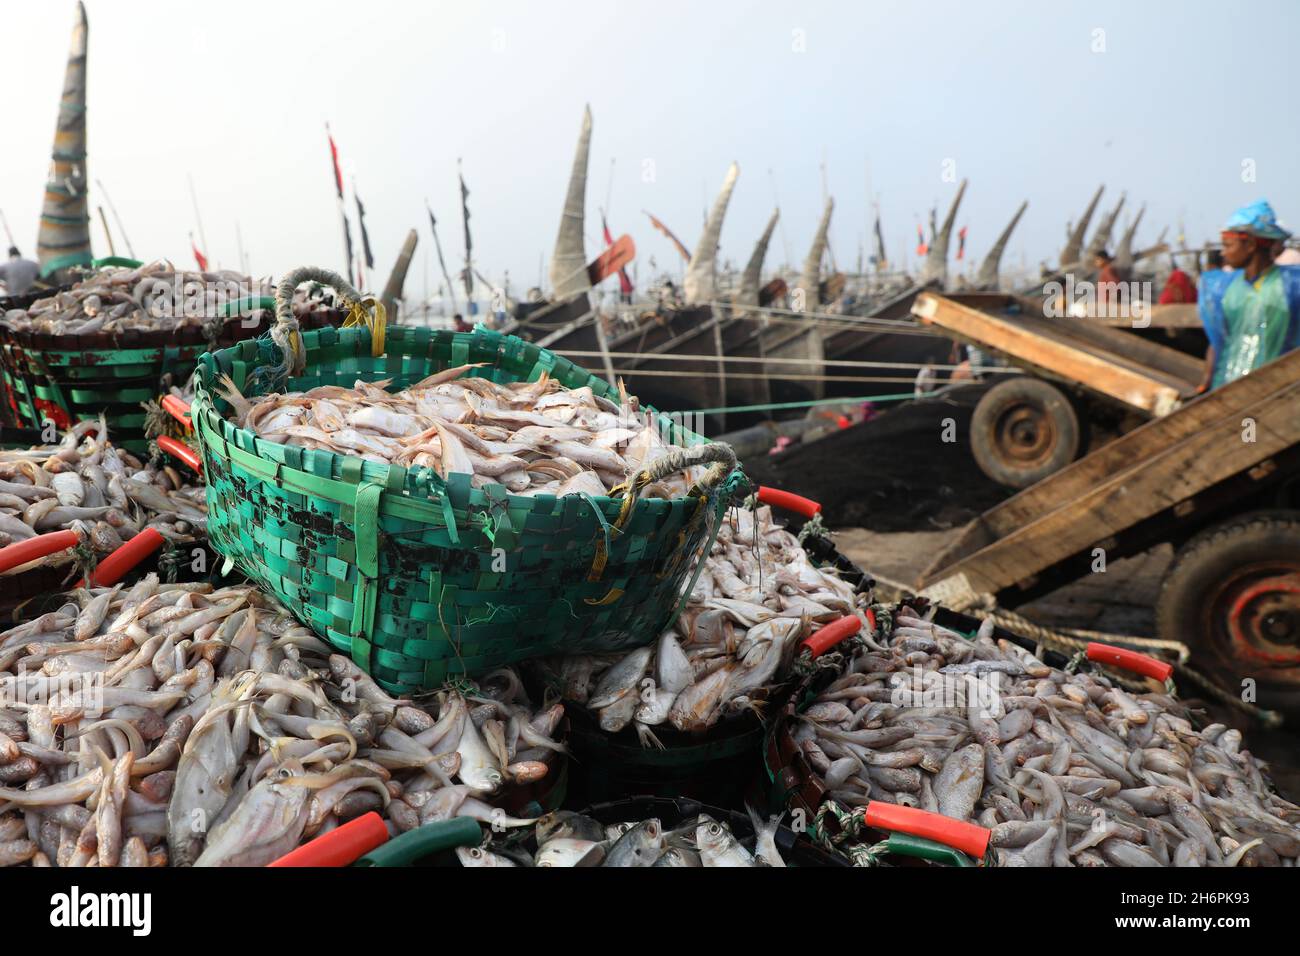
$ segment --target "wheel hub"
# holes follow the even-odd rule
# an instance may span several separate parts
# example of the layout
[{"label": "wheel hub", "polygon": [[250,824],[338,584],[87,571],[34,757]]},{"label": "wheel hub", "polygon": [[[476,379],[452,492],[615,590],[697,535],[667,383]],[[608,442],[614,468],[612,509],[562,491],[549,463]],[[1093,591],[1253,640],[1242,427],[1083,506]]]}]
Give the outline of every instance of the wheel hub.
[{"label": "wheel hub", "polygon": [[1007,459],[1021,466],[1030,467],[1043,463],[1049,458],[1056,443],[1057,439],[1050,416],[1036,406],[1022,403],[1010,407],[999,417],[996,434],[998,448]]},{"label": "wheel hub", "polygon": [[1294,666],[1300,663],[1300,569],[1285,573],[1237,581],[1227,592],[1227,631],[1237,656],[1271,666]]}]

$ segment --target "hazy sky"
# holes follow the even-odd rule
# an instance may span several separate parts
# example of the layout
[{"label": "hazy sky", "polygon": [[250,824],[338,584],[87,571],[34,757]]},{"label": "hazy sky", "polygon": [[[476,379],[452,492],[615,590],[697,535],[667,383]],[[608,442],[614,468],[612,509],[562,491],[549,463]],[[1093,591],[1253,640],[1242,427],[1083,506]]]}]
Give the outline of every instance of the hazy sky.
[{"label": "hazy sky", "polygon": [[[539,257],[553,245],[584,102],[594,113],[587,224],[587,255],[598,253],[598,209],[610,195],[610,227],[635,237],[643,281],[651,260],[676,270],[679,257],[640,211],[650,209],[692,247],[730,160],[742,167],[721,242],[723,258],[743,265],[779,194],[782,217],[767,263],[802,262],[821,208],[823,160],[836,206],[830,241],[841,266],[851,266],[869,227],[868,189],[880,197],[888,253],[895,259],[933,203],[945,207],[956,186],[942,178],[946,158],[970,184],[960,217],[977,261],[1022,198],[1031,202],[1005,260],[1056,258],[1065,230],[1098,183],[1148,205],[1138,245],[1184,218],[1191,243],[1211,237],[1232,207],[1263,195],[1287,221],[1300,226],[1300,126],[1293,117],[1300,5],[1290,2],[1221,3],[859,2],[497,2],[89,0],[89,172],[109,189],[138,255],[192,264],[186,236],[195,226],[186,177],[193,175],[212,260],[236,266],[236,220],[255,273],[277,275],[300,263],[342,267],[342,245],[323,124],[331,122],[347,178],[361,190],[381,283],[408,228],[419,227],[421,241],[406,292],[420,294],[427,250],[430,289],[437,284],[423,201],[432,201],[453,274],[463,259],[455,162],[463,157],[478,267],[494,279],[508,268],[516,293],[537,281]],[[25,252],[32,254],[73,15],[66,0],[0,0],[4,107],[0,114],[0,204]],[[108,253],[97,218],[92,233],[97,256]],[[1252,161],[1255,182],[1243,182],[1243,161]]]}]

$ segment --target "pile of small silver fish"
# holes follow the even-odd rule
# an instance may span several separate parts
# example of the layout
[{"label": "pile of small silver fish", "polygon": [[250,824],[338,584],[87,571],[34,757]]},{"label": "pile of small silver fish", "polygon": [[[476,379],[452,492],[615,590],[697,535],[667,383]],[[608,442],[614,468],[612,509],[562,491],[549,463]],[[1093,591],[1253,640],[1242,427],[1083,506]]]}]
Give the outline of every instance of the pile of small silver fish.
[{"label": "pile of small silver fish", "polygon": [[393,834],[452,816],[470,816],[499,830],[530,825],[488,802],[511,786],[543,779],[565,746],[553,738],[565,711],[560,703],[532,707],[514,671],[502,670],[419,703],[390,697],[348,658],[338,655],[262,593],[247,585],[214,590],[211,584],[164,584],[151,574],[128,590],[121,586],[73,592],[74,602],[0,634],[0,865],[27,863],[44,866],[263,865],[361,813],[378,810]]},{"label": "pile of small silver fish", "polygon": [[[570,390],[545,374],[535,382],[493,383],[490,379],[460,376],[477,366],[467,365],[440,371],[394,394],[384,390],[389,381],[370,383],[358,380],[353,387],[321,386],[304,393],[272,394],[250,403],[226,376],[221,394],[234,406],[236,423],[266,439],[385,463],[432,467],[445,479],[454,473],[471,475],[475,488],[498,483],[517,495],[605,494],[666,453],[679,449],[664,439],[652,417],[640,410],[635,398],[623,395],[621,405],[594,393],[589,386]],[[688,475],[673,475],[643,489],[644,497],[683,496],[700,470],[696,468]]]},{"label": "pile of small silver fish", "polygon": [[792,734],[835,800],[848,808],[877,800],[920,808],[989,828],[998,863],[1005,866],[1294,866],[1300,855],[1300,808],[1279,796],[1265,780],[1263,765],[1241,747],[1241,733],[1218,722],[1197,730],[1186,707],[1163,692],[1127,692],[1100,673],[1066,673],[1012,643],[993,639],[989,621],[971,641],[902,607],[886,645],[874,640],[802,715]]},{"label": "pile of small silver fish", "polygon": [[[120,332],[129,330],[150,331],[201,327],[204,323],[220,318],[247,319],[262,311],[248,307],[237,313],[226,314],[227,304],[244,299],[272,297],[276,289],[269,279],[255,279],[234,271],[181,271],[167,261],[160,260],[133,268],[108,267],[95,271],[69,288],[38,300],[26,309],[10,309],[0,316],[0,323],[13,330],[56,335],[82,335]],[[296,291],[291,308],[300,317],[318,310],[332,308],[332,302],[307,286]]]},{"label": "pile of small silver fish", "polygon": [[177,269],[168,262],[161,260],[134,268],[110,267],[95,272],[66,290],[36,301],[26,309],[12,309],[3,314],[3,323],[14,330],[59,335],[79,335],[130,330],[178,329],[187,326],[200,326],[205,319],[216,316],[222,304],[242,298],[274,295],[270,280],[255,280],[234,271],[194,272]]},{"label": "pile of small silver fish", "polygon": [[690,599],[676,623],[653,644],[621,655],[575,655],[539,662],[543,680],[560,689],[564,698],[597,713],[602,730],[615,734],[632,724],[643,746],[664,746],[652,729],[666,723],[680,731],[701,734],[725,717],[760,711],[768,690],[786,680],[801,641],[822,625],[847,615],[862,614],[870,600],[828,569],[814,567],[795,536],[774,523],[769,506],[752,511],[737,508],[723,524]]},{"label": "pile of small silver fish", "polygon": [[555,811],[539,819],[533,832],[537,848],[531,855],[523,846],[495,845],[490,841],[482,847],[456,849],[456,853],[463,867],[506,867],[525,866],[548,867],[736,867],[785,866],[775,841],[777,819],[765,823],[750,809],[755,834],[754,851],[748,850],[727,825],[704,813],[672,830],[666,830],[658,818],[605,825],[591,817],[571,811]]},{"label": "pile of small silver fish", "polygon": [[[76,528],[84,532],[83,538],[97,554],[108,554],[147,527],[155,527],[170,543],[191,543],[206,533],[206,505],[201,480],[168,464],[149,466],[112,444],[103,418],[84,421],[71,428],[58,444],[0,452],[0,547],[53,531]],[[56,564],[72,560],[66,552],[40,560],[44,564]],[[35,566],[32,562],[8,573],[19,573]]]}]

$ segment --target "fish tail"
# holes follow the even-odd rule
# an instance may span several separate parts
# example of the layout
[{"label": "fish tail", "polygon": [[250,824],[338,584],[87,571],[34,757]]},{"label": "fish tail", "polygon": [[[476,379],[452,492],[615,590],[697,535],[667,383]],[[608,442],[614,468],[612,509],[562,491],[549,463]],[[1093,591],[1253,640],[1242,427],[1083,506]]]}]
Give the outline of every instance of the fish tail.
[{"label": "fish tail", "polygon": [[219,380],[218,394],[235,408],[238,420],[241,426],[253,408],[252,403],[244,396],[228,373],[222,373]]}]

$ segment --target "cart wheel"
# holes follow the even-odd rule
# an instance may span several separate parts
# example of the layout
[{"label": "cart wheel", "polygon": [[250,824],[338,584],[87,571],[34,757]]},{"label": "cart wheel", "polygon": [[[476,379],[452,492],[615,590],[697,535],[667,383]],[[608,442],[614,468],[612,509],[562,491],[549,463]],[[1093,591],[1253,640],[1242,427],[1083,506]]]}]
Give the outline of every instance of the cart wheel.
[{"label": "cart wheel", "polygon": [[1024,488],[1056,472],[1074,460],[1081,446],[1081,431],[1079,418],[1069,398],[1059,389],[1045,381],[1028,377],[1016,377],[1000,382],[983,395],[974,411],[971,424],[971,451],[981,470],[994,481],[1013,488]]},{"label": "cart wheel", "polygon": [[1198,534],[1181,549],[1165,577],[1156,608],[1159,637],[1186,642],[1192,649],[1192,664],[1231,693],[1242,693],[1244,679],[1254,679],[1258,705],[1277,710],[1300,711],[1300,511],[1258,511],[1237,517]]}]

